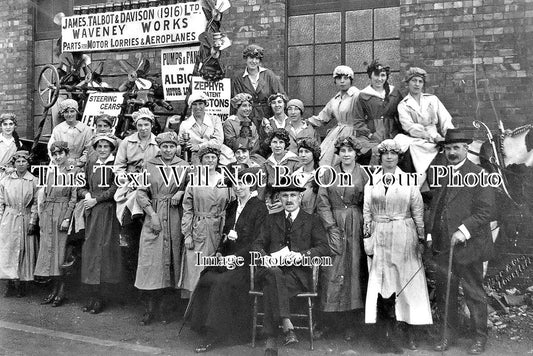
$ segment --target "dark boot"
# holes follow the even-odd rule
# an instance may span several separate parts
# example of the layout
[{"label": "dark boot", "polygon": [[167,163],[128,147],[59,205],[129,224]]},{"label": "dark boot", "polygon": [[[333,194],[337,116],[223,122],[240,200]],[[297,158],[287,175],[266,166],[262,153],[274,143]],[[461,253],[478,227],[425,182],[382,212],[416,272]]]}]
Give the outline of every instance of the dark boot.
[{"label": "dark boot", "polygon": [[171,322],[172,322],[171,315],[173,314],[168,312],[168,306],[166,305],[165,300],[164,293],[159,293],[159,294],[156,299],[155,306],[156,310],[158,314],[158,317],[161,323],[166,325],[167,324]]},{"label": "dark boot", "polygon": [[52,282],[52,289],[50,293],[42,300],[40,304],[43,305],[52,303],[57,295],[59,287],[59,284],[57,279],[55,277]]},{"label": "dark boot", "polygon": [[100,290],[101,286],[99,285],[95,285],[93,286],[94,294],[94,302],[90,311],[88,312],[91,314],[98,314],[103,311],[104,307],[105,304]]},{"label": "dark boot", "polygon": [[13,280],[8,280],[7,283],[7,287],[5,292],[4,295],[5,298],[14,297],[16,294],[16,289],[15,284]]},{"label": "dark boot", "polygon": [[103,311],[104,307],[105,304],[103,299],[101,296],[97,295],[90,311],[88,312],[91,314],[98,314]]},{"label": "dark boot", "polygon": [[21,298],[26,296],[26,283],[21,281],[15,281],[16,295],[17,298]]},{"label": "dark boot", "polygon": [[405,331],[406,341],[407,343],[406,347],[411,350],[417,350],[418,345],[417,344],[415,340],[415,336],[414,327],[406,323],[405,327]]},{"label": "dark boot", "polygon": [[144,326],[150,324],[154,319],[155,313],[154,315],[156,308],[155,309],[156,302],[153,293],[149,292],[148,291],[147,295],[145,312],[142,317],[140,324]]},{"label": "dark boot", "polygon": [[87,291],[87,295],[89,296],[89,300],[84,305],[82,308],[83,313],[84,312],[90,312],[93,308],[94,305],[96,301],[96,297],[97,289],[92,285],[86,285]]},{"label": "dark boot", "polygon": [[64,290],[64,282],[61,278],[59,281],[58,279],[58,284],[57,293],[52,304],[52,307],[58,307],[62,305],[66,300],[66,298]]}]

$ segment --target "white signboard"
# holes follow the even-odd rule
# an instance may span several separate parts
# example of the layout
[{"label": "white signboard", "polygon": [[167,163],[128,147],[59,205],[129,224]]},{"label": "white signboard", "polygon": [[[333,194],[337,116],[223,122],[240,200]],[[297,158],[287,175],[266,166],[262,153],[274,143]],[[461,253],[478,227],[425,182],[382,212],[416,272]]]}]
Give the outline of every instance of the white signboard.
[{"label": "white signboard", "polygon": [[162,81],[164,92],[164,99],[170,101],[185,100],[187,94],[189,90],[190,83],[195,64],[195,60],[199,50],[199,46],[195,46],[191,47],[185,47],[170,49],[161,49],[161,61]]},{"label": "white signboard", "polygon": [[124,100],[124,92],[115,92],[111,93],[91,93],[87,100],[81,121],[91,127],[95,127],[95,119],[97,115],[106,114],[115,117],[113,124],[113,134],[118,122],[118,116],[121,111],[121,106]]},{"label": "white signboard", "polygon": [[179,4],[130,10],[63,17],[62,22],[62,50],[66,52],[79,51],[86,52],[108,50],[116,50],[146,47],[174,46],[184,44],[198,42],[199,35],[204,32],[207,22],[199,1]]},{"label": "white signboard", "polygon": [[207,81],[200,77],[194,76],[192,78],[193,87],[192,85],[192,92],[196,92],[199,91],[204,93],[208,98],[205,113],[217,115],[224,122],[229,116],[230,111],[231,89],[231,81],[228,77],[216,82]]}]

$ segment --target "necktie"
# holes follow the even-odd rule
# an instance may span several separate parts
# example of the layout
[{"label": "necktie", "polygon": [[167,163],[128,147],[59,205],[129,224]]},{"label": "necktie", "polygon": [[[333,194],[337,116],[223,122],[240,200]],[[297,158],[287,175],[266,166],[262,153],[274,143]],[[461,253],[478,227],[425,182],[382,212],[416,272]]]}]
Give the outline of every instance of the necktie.
[{"label": "necktie", "polygon": [[285,225],[285,243],[289,248],[290,249],[291,248],[290,237],[292,226],[293,221],[291,215],[291,213],[289,213],[286,218]]}]

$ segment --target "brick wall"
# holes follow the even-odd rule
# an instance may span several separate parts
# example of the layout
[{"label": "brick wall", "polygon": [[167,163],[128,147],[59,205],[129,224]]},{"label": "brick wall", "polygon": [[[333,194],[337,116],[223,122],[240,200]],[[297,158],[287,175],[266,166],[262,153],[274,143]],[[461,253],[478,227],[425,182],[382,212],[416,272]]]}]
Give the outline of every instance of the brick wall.
[{"label": "brick wall", "polygon": [[531,122],[533,83],[533,48],[532,44],[533,28],[533,2],[526,0],[481,0],[445,1],[423,0],[401,0],[401,63],[403,69],[413,66],[419,66],[427,70],[429,74],[426,90],[437,95],[449,110],[459,125],[463,127],[471,126],[472,119],[476,117],[476,108],[478,104],[475,91],[474,68],[476,67],[478,98],[479,96],[479,117],[492,128],[496,128],[493,112],[485,85],[488,78],[488,86],[493,95],[496,112],[506,127],[512,128]]},{"label": "brick wall", "polygon": [[265,50],[265,56],[263,60],[263,65],[271,69],[284,80],[285,68],[286,36],[286,0],[231,0],[232,6],[225,15],[223,19],[222,26],[223,30],[228,32],[234,44],[224,53],[223,60],[228,68],[228,75],[232,76],[235,71],[243,69],[245,65],[242,56],[243,49],[249,44],[254,43],[262,46]]},{"label": "brick wall", "polygon": [[33,16],[30,0],[3,0],[0,10],[0,112],[14,112],[18,118],[17,132],[22,136],[31,135],[33,128],[27,118],[31,117],[32,109],[32,99],[33,81],[32,77],[33,59]]}]

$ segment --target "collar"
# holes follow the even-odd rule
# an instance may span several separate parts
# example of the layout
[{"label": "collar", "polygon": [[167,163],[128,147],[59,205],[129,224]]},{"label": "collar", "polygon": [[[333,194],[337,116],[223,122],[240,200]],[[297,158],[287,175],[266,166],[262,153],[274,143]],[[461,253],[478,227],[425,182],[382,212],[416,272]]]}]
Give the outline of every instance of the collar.
[{"label": "collar", "polygon": [[293,157],[297,157],[298,156],[294,153],[290,151],[287,151],[279,163],[276,161],[273,154],[271,154],[267,160],[268,161],[269,161],[275,165],[279,165],[282,162],[289,158]]},{"label": "collar", "polygon": [[[201,125],[197,122],[193,115],[190,116],[188,120],[190,120],[190,126],[191,128],[195,126],[195,125],[199,127],[206,126],[215,127],[215,124],[212,117],[206,113],[204,115],[203,121]],[[235,115],[234,115],[235,117],[237,116]]]},{"label": "collar", "polygon": [[243,208],[251,198],[259,196],[256,190],[255,190],[253,191],[252,191],[247,199],[242,204],[238,198],[237,199],[237,203],[239,208]]},{"label": "collar", "polygon": [[[297,216],[298,216],[300,209],[300,207],[299,207],[294,211],[290,213],[290,214],[292,218],[293,222],[295,221]],[[287,218],[289,213],[290,212],[288,212],[284,210],[284,217]]]},{"label": "collar", "polygon": [[[412,101],[418,105],[418,104],[414,98],[412,97],[410,93],[408,93],[402,100],[402,102],[405,102],[407,104]],[[426,93],[421,93],[421,98],[424,97],[432,96],[432,94]]]},{"label": "collar", "polygon": [[[361,90],[360,93],[361,94],[365,94],[371,96],[378,97],[376,98],[384,99],[385,97],[385,91],[384,91],[381,93],[377,92],[371,85],[368,85],[368,86]],[[393,85],[389,85],[390,91],[391,94],[394,89],[394,87]]]},{"label": "collar", "polygon": [[162,160],[160,151],[158,152],[155,157],[148,161],[150,163],[152,163],[156,165],[171,166],[185,162],[186,163],[184,160],[177,156],[174,157],[170,163],[171,164],[167,164]]},{"label": "collar", "polygon": [[28,181],[32,181],[35,177],[28,171],[21,177],[18,176],[16,171],[13,171],[11,174],[11,178],[18,179],[16,178],[20,178]]},{"label": "collar", "polygon": [[[137,132],[125,138],[128,142],[136,143],[140,142],[140,139]],[[149,144],[157,145],[157,143],[155,139],[156,136],[152,133],[151,134]]]},{"label": "collar", "polygon": [[[351,97],[355,95],[358,95],[360,91],[359,90],[357,87],[353,86],[352,86],[347,90],[346,94]],[[339,91],[335,96],[334,98],[340,98],[341,96],[341,92]]]},{"label": "collar", "polygon": [[[246,67],[243,73],[242,77],[244,78],[248,76],[249,76],[248,69],[247,71],[247,67]],[[260,66],[259,65],[258,70],[259,75],[260,73],[266,71],[266,68]]]},{"label": "collar", "polygon": [[109,154],[111,155],[109,156],[108,157],[105,161],[104,163],[99,157],[95,163],[98,164],[103,165],[101,164],[105,165],[106,163],[114,161],[115,158],[113,154]]},{"label": "collar", "polygon": [[464,160],[453,166],[454,171],[456,171],[460,169],[465,163],[467,159],[465,158]]},{"label": "collar", "polygon": [[76,129],[81,132],[82,131],[83,131],[81,126],[85,124],[84,123],[80,121],[76,120],[76,123],[73,125],[72,126],[70,125],[65,121],[63,122],[65,127],[65,128],[70,129]]},{"label": "collar", "polygon": [[13,136],[10,137],[12,138],[7,138],[2,134],[0,132],[0,141],[8,143],[13,142],[15,141]]},{"label": "collar", "polygon": [[[306,129],[308,125],[307,126],[307,122],[302,119],[302,124],[299,129],[300,131]],[[292,122],[289,122],[289,124],[287,126],[294,131],[296,131],[296,129],[292,124]]]},{"label": "collar", "polygon": [[277,128],[285,128],[287,126],[287,122],[288,116],[285,114],[283,114],[282,126],[278,126],[278,122],[274,115],[270,119],[274,124]]}]

